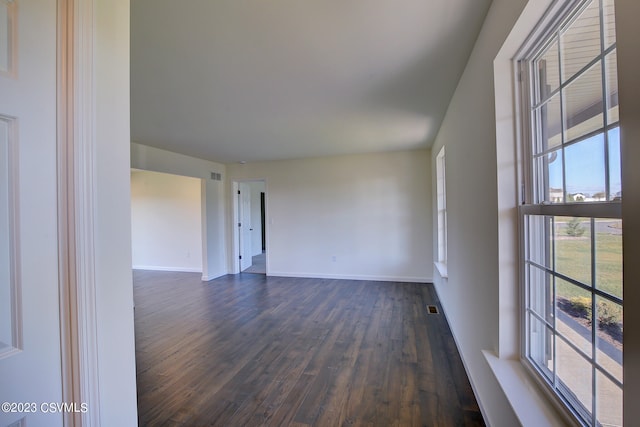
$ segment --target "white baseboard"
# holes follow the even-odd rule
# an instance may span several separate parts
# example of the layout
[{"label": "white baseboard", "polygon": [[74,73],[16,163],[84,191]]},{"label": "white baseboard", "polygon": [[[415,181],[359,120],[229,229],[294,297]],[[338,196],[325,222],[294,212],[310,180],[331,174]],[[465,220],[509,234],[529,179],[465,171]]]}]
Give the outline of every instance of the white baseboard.
[{"label": "white baseboard", "polygon": [[158,271],[186,272],[202,273],[202,269],[195,268],[175,267],[156,266],[140,265],[133,265],[132,268],[135,269],[145,270]]},{"label": "white baseboard", "polygon": [[228,274],[227,272],[222,272],[215,274],[206,276],[204,275],[203,275],[201,280],[205,282],[207,282],[218,278],[224,276]]},{"label": "white baseboard", "polygon": [[[334,279],[347,280],[362,280],[375,281],[396,282],[419,283],[433,283],[433,279],[429,277],[397,276],[352,275],[338,274],[311,273],[293,272],[276,272],[270,271],[267,276],[302,278]],[[197,269],[178,267],[152,266],[143,265],[133,265],[133,269],[157,271],[189,272],[198,273],[202,273],[202,269]],[[210,281],[230,273],[224,272],[218,272],[206,276],[202,275],[202,281]]]},{"label": "white baseboard", "polygon": [[307,278],[330,279],[353,280],[383,281],[388,282],[428,283],[433,283],[433,279],[428,277],[396,276],[384,276],[362,275],[329,274],[318,273],[286,272],[269,271],[268,276],[288,277]]}]

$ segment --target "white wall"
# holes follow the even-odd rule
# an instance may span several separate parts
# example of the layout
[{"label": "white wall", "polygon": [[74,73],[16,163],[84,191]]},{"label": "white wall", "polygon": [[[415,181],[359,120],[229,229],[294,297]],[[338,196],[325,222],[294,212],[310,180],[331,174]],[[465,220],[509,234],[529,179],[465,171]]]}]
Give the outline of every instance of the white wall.
[{"label": "white wall", "polygon": [[431,219],[429,151],[400,152],[228,165],[229,182],[265,179],[267,198],[267,271],[272,275],[314,277],[356,278],[382,280],[430,281],[433,263],[432,248]]},{"label": "white wall", "polygon": [[132,242],[132,260],[133,268],[155,270],[202,272],[202,253],[201,188],[202,184],[200,179],[162,173],[135,170],[131,174]]},{"label": "white wall", "polygon": [[[204,261],[202,266],[203,274],[203,280],[209,280],[227,274],[226,213],[226,195],[224,191],[225,173],[225,165],[170,152],[136,143],[131,143],[131,164],[132,168],[198,178],[202,180],[202,207],[203,247]],[[211,179],[211,172],[221,173],[224,181],[215,181]]]},{"label": "white wall", "polygon": [[130,138],[129,101],[129,0],[96,0],[94,21],[95,35],[95,89],[96,93],[95,132],[97,145],[95,159],[96,175],[95,188],[96,216],[95,221],[97,342],[99,367],[98,378],[101,426],[137,426],[136,380],[131,255],[130,163],[129,150]]},{"label": "white wall", "polygon": [[[233,237],[231,181],[249,181],[266,180],[268,268],[270,275],[354,278],[386,280],[430,281],[432,264],[431,231],[431,207],[427,189],[431,187],[428,150],[248,164],[222,165],[134,143],[131,147],[131,168],[170,173],[201,178],[206,186],[204,209],[208,236],[204,247],[216,247],[206,255],[210,270],[202,275],[210,279],[232,271],[235,249],[226,246],[226,235]],[[209,180],[211,170],[223,173],[226,169],[227,194],[223,194],[221,183]],[[222,211],[226,213],[229,226],[225,229]]]},{"label": "white wall", "polygon": [[[526,2],[522,0],[494,0],[462,77],[455,92],[432,150],[431,169],[435,172],[435,157],[442,145],[446,147],[446,188],[448,223],[448,279],[442,279],[434,270],[434,282],[487,423],[494,426],[514,426],[519,424],[505,396],[488,366],[481,351],[497,349],[499,337],[499,278],[496,139],[496,120],[494,109],[493,61]],[[432,191],[435,207],[435,186]],[[438,226],[433,222],[434,234]],[[434,251],[437,243],[434,239]]]}]

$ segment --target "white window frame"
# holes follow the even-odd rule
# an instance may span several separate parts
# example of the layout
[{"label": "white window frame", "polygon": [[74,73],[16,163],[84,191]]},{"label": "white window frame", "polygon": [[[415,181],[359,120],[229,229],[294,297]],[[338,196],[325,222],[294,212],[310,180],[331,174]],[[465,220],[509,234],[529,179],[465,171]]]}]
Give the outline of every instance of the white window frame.
[{"label": "white window frame", "polygon": [[[520,175],[523,183],[520,196],[521,204],[518,210],[521,238],[520,258],[522,290],[521,347],[523,362],[572,414],[576,421],[583,425],[598,425],[597,415],[596,374],[602,374],[621,388],[621,382],[601,367],[596,357],[596,338],[592,336],[591,358],[588,362],[592,370],[592,408],[584,408],[560,380],[555,370],[549,374],[544,367],[534,361],[532,355],[531,321],[541,324],[553,338],[553,344],[542,344],[543,350],[552,352],[551,360],[555,368],[557,354],[555,340],[563,338],[556,328],[556,303],[550,304],[553,312],[550,321],[535,313],[532,307],[535,303],[529,288],[529,270],[533,264],[531,251],[547,252],[545,257],[549,257],[550,250],[543,247],[548,244],[551,232],[547,225],[532,224],[531,219],[537,217],[548,218],[551,225],[554,217],[565,216],[589,218],[591,227],[591,269],[594,273],[594,218],[622,219],[621,204],[619,200],[611,200],[608,178],[608,159],[605,155],[606,193],[608,202],[572,202],[568,200],[567,189],[563,186],[563,196],[559,203],[541,195],[541,186],[548,185],[544,190],[549,194],[549,184],[541,184],[540,178],[535,176],[533,147],[535,142],[537,123],[534,117],[535,98],[534,94],[535,80],[533,65],[536,59],[559,33],[570,24],[575,16],[593,1],[598,2],[602,11],[603,0],[574,0],[558,6],[560,2],[556,2],[534,31],[517,56],[518,64],[516,71],[519,82],[519,103],[521,114],[519,125],[522,143],[522,160]],[[622,305],[622,299],[602,291],[594,286],[590,287],[576,281],[574,284],[591,293],[592,313],[596,312],[596,299],[600,298]],[[601,26],[601,53],[596,59],[582,69],[578,74],[585,72],[590,66],[600,61],[602,66],[603,82],[603,102],[606,98],[606,88],[604,84],[605,57],[616,49],[616,45],[605,46],[603,30]],[[539,270],[545,270],[554,284],[557,278],[573,280],[557,272],[552,262],[551,266],[534,266]],[[618,122],[608,123],[604,113],[601,131],[608,151],[607,131],[617,126]],[[562,169],[563,182],[566,182],[566,169]],[[555,302],[555,284],[551,288]],[[574,347],[571,342],[567,341],[562,343]],[[563,140],[560,150],[564,150],[565,144]],[[568,141],[568,145],[576,141]],[[595,334],[594,326],[591,333]]]},{"label": "white window frame", "polygon": [[436,194],[437,216],[437,238],[438,242],[437,251],[437,261],[435,265],[441,277],[448,278],[448,274],[447,263],[448,259],[447,248],[447,218],[446,195],[446,180],[445,157],[445,147],[443,146],[439,151],[436,157]]}]

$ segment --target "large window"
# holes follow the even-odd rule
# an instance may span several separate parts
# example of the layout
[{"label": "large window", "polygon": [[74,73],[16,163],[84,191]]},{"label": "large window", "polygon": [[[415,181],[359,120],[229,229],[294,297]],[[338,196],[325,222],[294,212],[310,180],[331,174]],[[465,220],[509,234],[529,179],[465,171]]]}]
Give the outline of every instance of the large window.
[{"label": "large window", "polygon": [[583,425],[622,426],[622,349],[623,315],[622,244],[620,150],[614,9],[613,0],[568,1],[563,9],[555,5],[554,11],[532,36],[519,61],[522,108],[524,190],[520,216],[523,243],[522,276],[524,287],[523,353],[526,362]]},{"label": "large window", "polygon": [[438,243],[437,254],[438,260],[436,266],[442,277],[448,277],[447,266],[447,221],[446,198],[445,163],[445,150],[443,146],[436,157],[436,173],[437,215],[437,233]]}]

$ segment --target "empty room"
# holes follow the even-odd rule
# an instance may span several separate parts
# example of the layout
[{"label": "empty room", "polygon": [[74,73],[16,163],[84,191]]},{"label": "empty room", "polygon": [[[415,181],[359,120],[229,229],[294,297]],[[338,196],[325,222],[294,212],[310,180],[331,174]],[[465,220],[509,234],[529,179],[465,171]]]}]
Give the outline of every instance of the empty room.
[{"label": "empty room", "polygon": [[637,311],[640,245],[640,101],[637,84],[640,67],[637,0],[365,0],[342,1],[0,0],[0,423],[0,427],[39,426],[632,426],[640,416],[639,316]]}]

